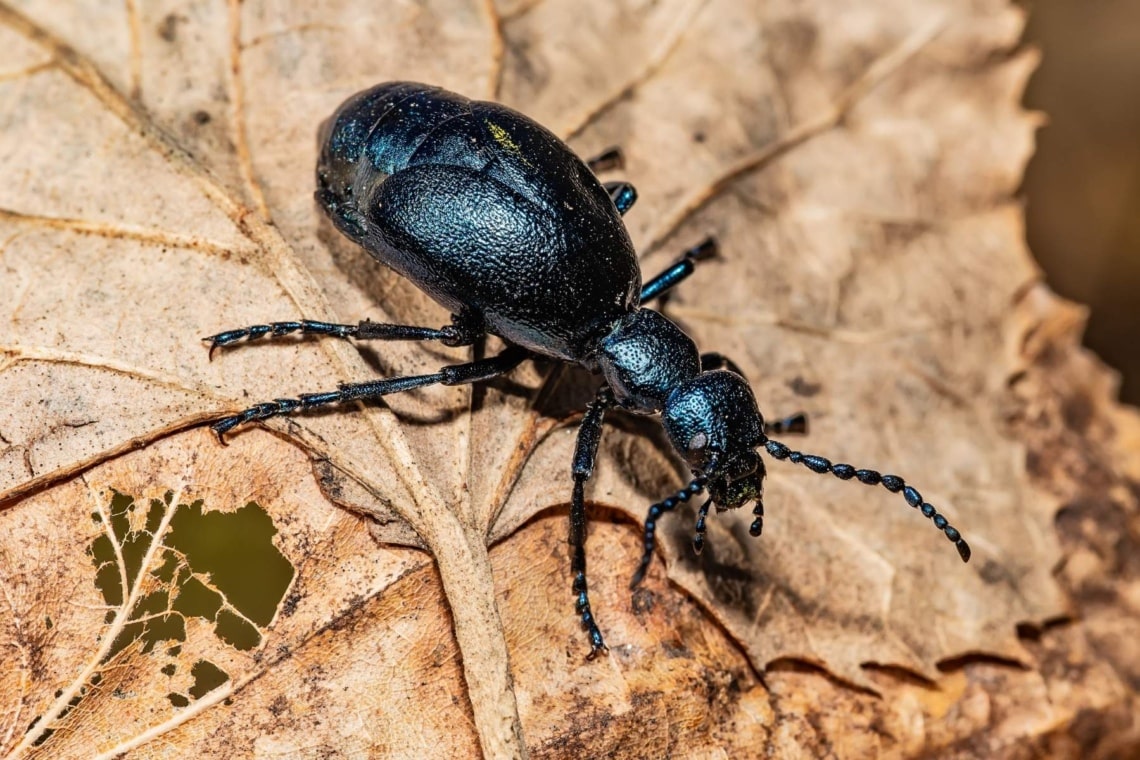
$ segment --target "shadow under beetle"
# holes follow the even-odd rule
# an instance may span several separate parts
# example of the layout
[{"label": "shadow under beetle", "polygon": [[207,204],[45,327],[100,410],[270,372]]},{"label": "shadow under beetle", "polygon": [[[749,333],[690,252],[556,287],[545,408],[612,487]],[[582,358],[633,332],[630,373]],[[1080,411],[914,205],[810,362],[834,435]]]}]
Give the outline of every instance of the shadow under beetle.
[{"label": "shadow under beetle", "polygon": [[764,464],[756,450],[826,473],[899,492],[950,538],[965,562],[971,549],[956,529],[901,478],[795,451],[767,434],[807,431],[803,414],[766,424],[751,389],[736,365],[718,354],[700,354],[693,340],[662,314],[642,307],[689,277],[698,261],[716,253],[711,239],[685,253],[677,262],[642,286],[638,261],[621,216],[636,202],[636,190],[626,182],[599,183],[593,172],[621,164],[616,149],[584,163],[555,135],[522,114],[498,104],[474,101],[432,86],[392,81],[351,96],[320,128],[316,200],[341,233],[411,281],[452,313],[451,324],[438,329],[363,321],[353,326],[304,320],[257,325],[207,337],[212,350],[245,339],[301,333],[367,340],[437,340],[448,346],[468,345],[490,332],[509,344],[499,355],[441,368],[437,373],[343,384],[336,390],[261,403],[211,425],[220,438],[238,425],[331,404],[375,398],[428,385],[478,383],[506,373],[528,358],[541,356],[579,364],[605,379],[581,421],[573,462],[569,537],[576,608],[591,644],[590,659],[606,648],[589,603],[586,577],[584,485],[593,471],[605,412],[615,406],[632,413],[660,414],[667,438],[692,469],[695,478],[677,493],[649,508],[644,530],[644,553],[630,588],[641,582],[652,556],[658,518],[705,491],[695,527],[694,550],[702,550],[708,508],[733,509],[754,501],[751,535],[761,535]]}]

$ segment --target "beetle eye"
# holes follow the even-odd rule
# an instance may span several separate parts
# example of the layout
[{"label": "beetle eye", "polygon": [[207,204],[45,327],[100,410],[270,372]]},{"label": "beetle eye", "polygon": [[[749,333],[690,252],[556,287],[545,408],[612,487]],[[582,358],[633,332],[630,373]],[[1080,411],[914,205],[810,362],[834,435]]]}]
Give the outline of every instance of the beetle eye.
[{"label": "beetle eye", "polygon": [[703,432],[697,432],[690,440],[688,444],[688,449],[691,451],[698,451],[704,449],[708,443],[708,436]]}]

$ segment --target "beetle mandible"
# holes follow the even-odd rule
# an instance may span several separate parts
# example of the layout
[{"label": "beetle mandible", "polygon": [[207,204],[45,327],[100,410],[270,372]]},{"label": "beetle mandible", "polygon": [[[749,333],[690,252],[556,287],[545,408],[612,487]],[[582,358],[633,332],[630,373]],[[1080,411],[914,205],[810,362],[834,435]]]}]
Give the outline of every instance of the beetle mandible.
[{"label": "beetle mandible", "polygon": [[650,507],[644,527],[644,553],[630,588],[642,581],[654,548],[657,519],[703,492],[692,546],[701,551],[710,504],[723,511],[754,503],[751,535],[762,533],[764,466],[757,450],[820,472],[900,492],[952,541],[965,562],[971,550],[958,531],[904,479],[802,453],[770,437],[769,433],[806,432],[806,418],[800,414],[767,424],[739,367],[718,353],[700,354],[693,340],[663,314],[644,307],[689,276],[699,261],[715,253],[715,241],[705,240],[643,286],[637,258],[622,218],[638,197],[634,188],[625,182],[600,183],[593,173],[621,161],[615,150],[584,163],[552,133],[524,115],[499,104],[475,101],[439,88],[411,82],[389,82],[350,96],[320,128],[316,201],[342,233],[415,284],[452,313],[451,324],[438,328],[363,322],[353,325],[303,320],[271,323],[226,331],[207,338],[211,351],[241,340],[300,333],[369,340],[437,340],[448,346],[468,345],[490,332],[508,344],[499,355],[441,368],[437,373],[342,384],[337,390],[262,403],[212,423],[218,438],[239,425],[327,405],[377,397],[434,384],[477,384],[508,372],[528,358],[544,357],[583,366],[604,379],[580,425],[573,462],[569,537],[576,608],[590,640],[590,659],[606,648],[587,596],[585,484],[593,472],[605,412],[613,406],[637,414],[659,414],[670,443],[686,461],[695,477],[679,492]]}]

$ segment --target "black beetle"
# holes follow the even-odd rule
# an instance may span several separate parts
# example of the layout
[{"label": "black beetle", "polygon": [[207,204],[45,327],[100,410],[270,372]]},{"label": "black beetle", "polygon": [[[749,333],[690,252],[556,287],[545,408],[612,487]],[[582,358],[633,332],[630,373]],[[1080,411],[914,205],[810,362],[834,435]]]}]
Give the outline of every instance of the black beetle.
[{"label": "black beetle", "polygon": [[339,385],[339,390],[262,403],[211,425],[219,437],[240,424],[329,404],[373,398],[437,383],[448,385],[481,382],[508,372],[526,359],[539,356],[579,364],[605,379],[581,422],[572,468],[573,486],[569,530],[577,610],[591,643],[590,658],[606,648],[587,599],[584,485],[592,474],[605,411],[614,406],[639,414],[660,414],[668,439],[693,470],[694,479],[676,494],[650,507],[645,525],[644,555],[630,586],[639,584],[653,555],[656,519],[707,489],[708,497],[698,510],[694,548],[701,551],[709,506],[730,510],[754,501],[752,535],[762,533],[764,465],[756,449],[824,473],[900,492],[954,542],[964,562],[971,549],[955,528],[901,478],[797,452],[768,437],[768,433],[807,431],[803,414],[765,424],[750,387],[735,364],[719,354],[700,354],[693,340],[662,314],[642,307],[692,274],[696,262],[716,252],[711,239],[685,253],[678,262],[642,286],[638,261],[622,219],[637,197],[633,186],[623,182],[599,183],[593,172],[621,162],[615,150],[584,163],[555,135],[522,114],[498,104],[474,101],[433,86],[392,81],[351,96],[321,127],[316,200],[340,231],[418,286],[452,313],[451,324],[438,329],[363,321],[355,326],[302,320],[252,326],[207,337],[212,350],[245,339],[300,333],[383,340],[438,340],[449,346],[469,345],[487,332],[501,337],[509,346],[496,356],[442,368],[437,373]]}]

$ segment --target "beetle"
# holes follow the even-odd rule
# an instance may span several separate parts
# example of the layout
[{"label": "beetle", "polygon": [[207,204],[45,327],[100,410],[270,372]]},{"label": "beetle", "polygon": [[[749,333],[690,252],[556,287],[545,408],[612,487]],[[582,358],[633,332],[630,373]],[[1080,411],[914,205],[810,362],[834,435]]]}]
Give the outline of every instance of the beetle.
[{"label": "beetle", "polygon": [[576,610],[590,641],[590,659],[607,649],[589,602],[586,572],[586,518],[584,488],[594,468],[605,413],[612,408],[659,417],[669,441],[691,469],[694,478],[678,492],[650,507],[644,524],[644,554],[629,586],[639,585],[653,556],[657,519],[701,493],[707,494],[697,513],[693,548],[701,552],[710,505],[721,511],[753,503],[750,534],[760,536],[763,525],[762,487],[766,469],[758,451],[838,477],[899,492],[953,542],[964,562],[971,550],[958,531],[904,479],[794,450],[768,434],[807,432],[804,414],[766,423],[741,369],[721,354],[699,352],[694,340],[660,312],[645,307],[692,274],[697,263],[717,253],[714,239],[705,240],[643,286],[637,257],[622,218],[638,198],[635,188],[626,182],[600,183],[594,173],[621,163],[616,149],[584,162],[555,135],[526,116],[497,103],[474,101],[440,88],[412,82],[388,82],[351,96],[320,126],[315,201],[340,232],[427,293],[451,313],[451,324],[436,328],[362,321],[355,325],[303,320],[269,323],[222,332],[207,338],[210,351],[244,340],[298,333],[364,340],[435,340],[449,346],[469,345],[489,332],[504,340],[506,348],[496,356],[443,367],[436,373],[341,384],[337,390],[263,402],[211,424],[219,439],[239,425],[334,404],[372,399],[433,384],[476,384],[507,373],[527,359],[541,357],[579,365],[602,377],[601,385],[580,423],[573,459],[569,538]]}]

